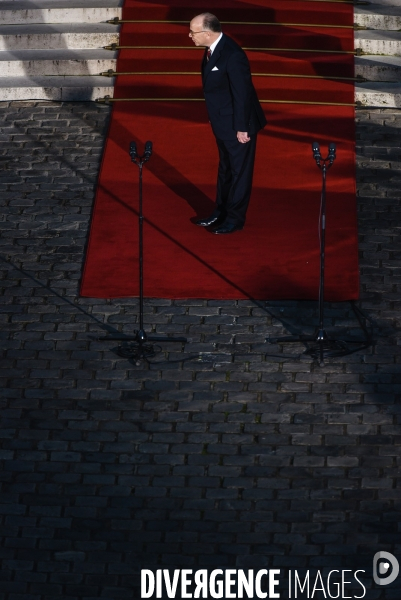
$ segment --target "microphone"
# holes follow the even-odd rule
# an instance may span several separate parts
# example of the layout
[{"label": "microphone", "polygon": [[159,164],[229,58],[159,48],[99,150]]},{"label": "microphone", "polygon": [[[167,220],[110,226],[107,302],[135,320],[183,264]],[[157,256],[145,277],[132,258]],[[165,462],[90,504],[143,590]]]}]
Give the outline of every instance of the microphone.
[{"label": "microphone", "polygon": [[331,164],[333,163],[336,157],[336,147],[335,143],[331,142],[329,144],[329,149],[328,158]]},{"label": "microphone", "polygon": [[152,147],[153,145],[151,141],[147,141],[145,144],[144,157],[145,161],[148,161],[150,158],[152,154]]},{"label": "microphone", "polygon": [[130,156],[132,161],[134,162],[137,156],[137,148],[135,140],[130,143],[129,152]]},{"label": "microphone", "polygon": [[318,162],[321,160],[320,147],[318,142],[313,142],[312,144],[313,158]]}]

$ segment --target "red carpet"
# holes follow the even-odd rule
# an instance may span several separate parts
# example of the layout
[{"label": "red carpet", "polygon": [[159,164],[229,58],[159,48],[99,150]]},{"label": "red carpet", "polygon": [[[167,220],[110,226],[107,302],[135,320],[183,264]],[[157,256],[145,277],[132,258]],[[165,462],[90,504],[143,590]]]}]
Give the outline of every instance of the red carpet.
[{"label": "red carpet", "polygon": [[121,50],[116,71],[123,74],[117,77],[115,98],[136,100],[115,102],[98,185],[81,292],[83,296],[106,297],[138,296],[138,168],[131,163],[128,153],[129,143],[135,139],[141,152],[147,139],[153,142],[153,156],[144,168],[144,249],[145,297],[190,298],[317,299],[319,270],[319,246],[318,227],[321,175],[312,157],[311,143],[318,140],[324,153],[330,140],[337,144],[337,158],[327,177],[326,299],[334,301],[358,298],[358,272],[354,160],[354,95],[353,74],[353,5],[336,2],[277,0],[241,0],[215,0],[213,10],[223,22],[223,30],[247,49],[256,87],[269,123],[259,136],[253,191],[244,231],[220,237],[192,224],[197,217],[208,215],[213,209],[217,171],[217,152],[203,101],[200,74],[202,50],[194,48],[188,36],[189,19],[206,9],[204,2],[125,0],[123,19],[153,22],[123,24],[120,44],[135,48]]}]

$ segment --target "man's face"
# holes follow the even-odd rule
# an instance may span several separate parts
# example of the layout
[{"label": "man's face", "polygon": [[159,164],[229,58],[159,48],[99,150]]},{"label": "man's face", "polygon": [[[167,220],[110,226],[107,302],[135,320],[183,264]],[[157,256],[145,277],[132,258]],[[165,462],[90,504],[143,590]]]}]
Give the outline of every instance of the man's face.
[{"label": "man's face", "polygon": [[203,31],[203,20],[199,17],[195,17],[190,23],[190,29],[189,36],[192,40],[195,46],[210,46],[210,31]]}]

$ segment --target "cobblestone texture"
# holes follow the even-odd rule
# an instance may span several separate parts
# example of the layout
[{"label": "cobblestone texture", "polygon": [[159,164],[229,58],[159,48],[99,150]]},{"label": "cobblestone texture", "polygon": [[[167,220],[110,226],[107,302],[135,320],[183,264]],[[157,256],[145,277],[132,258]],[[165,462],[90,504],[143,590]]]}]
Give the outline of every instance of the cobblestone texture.
[{"label": "cobblestone texture", "polygon": [[[89,103],[14,102],[1,104],[4,118],[0,144],[2,227],[0,269],[3,293],[0,317],[2,346],[1,380],[0,515],[0,600],[114,600],[138,598],[139,568],[240,568],[321,569],[365,569],[366,598],[392,600],[401,597],[401,578],[385,589],[372,584],[372,556],[385,549],[401,558],[400,516],[401,396],[400,294],[401,274],[400,210],[401,164],[401,111],[386,109],[357,111],[358,189],[361,274],[361,307],[374,323],[375,347],[345,357],[328,360],[322,367],[301,352],[304,347],[265,343],[265,337],[310,330],[317,321],[316,303],[148,299],[145,303],[145,329],[161,334],[187,335],[188,344],[163,344],[163,353],[138,365],[116,354],[116,342],[98,342],[97,335],[117,331],[129,333],[136,329],[137,300],[93,300],[77,296],[94,191],[110,109]],[[327,332],[358,334],[358,322],[347,302],[326,305]]]}]

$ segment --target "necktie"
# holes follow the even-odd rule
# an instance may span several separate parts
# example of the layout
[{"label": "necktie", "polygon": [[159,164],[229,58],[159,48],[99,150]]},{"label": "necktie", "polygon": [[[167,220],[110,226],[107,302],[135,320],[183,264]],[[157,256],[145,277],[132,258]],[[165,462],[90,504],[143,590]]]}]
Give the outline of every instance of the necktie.
[{"label": "necktie", "polygon": [[207,61],[208,63],[212,54],[211,50],[212,49],[208,48],[207,53]]}]

